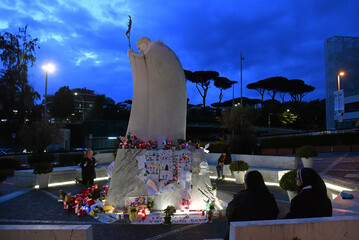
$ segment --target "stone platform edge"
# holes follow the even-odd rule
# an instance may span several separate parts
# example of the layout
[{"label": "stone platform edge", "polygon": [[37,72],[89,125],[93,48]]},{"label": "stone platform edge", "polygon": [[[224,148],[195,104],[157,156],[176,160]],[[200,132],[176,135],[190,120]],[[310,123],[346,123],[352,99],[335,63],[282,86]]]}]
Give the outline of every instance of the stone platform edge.
[{"label": "stone platform edge", "polygon": [[92,225],[0,225],[0,239],[15,239],[38,240],[92,240],[93,238]]}]

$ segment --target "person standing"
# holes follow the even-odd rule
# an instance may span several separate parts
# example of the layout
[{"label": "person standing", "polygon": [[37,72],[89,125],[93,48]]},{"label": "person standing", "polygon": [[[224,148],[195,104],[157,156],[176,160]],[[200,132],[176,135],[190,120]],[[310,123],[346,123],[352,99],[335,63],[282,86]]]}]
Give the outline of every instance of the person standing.
[{"label": "person standing", "polygon": [[226,153],[222,153],[218,159],[216,168],[218,177],[217,176],[217,180],[224,179],[223,170],[224,162],[226,157]]},{"label": "person standing", "polygon": [[231,170],[229,168],[230,163],[232,162],[231,154],[231,150],[229,147],[226,152],[225,158],[224,161],[223,176],[223,180],[225,176],[231,176],[232,174]]},{"label": "person standing", "polygon": [[91,149],[87,149],[82,161],[80,164],[80,165],[82,169],[82,181],[80,181],[76,179],[76,182],[78,182],[84,185],[90,184],[88,185],[93,185],[94,181],[94,180],[96,177],[95,166],[97,166],[98,160],[97,162],[93,156],[93,152]]},{"label": "person standing", "polygon": [[328,217],[332,216],[332,205],[330,199],[328,198],[327,191],[324,181],[322,179],[316,171],[310,168],[302,168],[297,171],[297,184],[300,188],[299,193],[291,201],[290,210],[285,217],[286,219],[298,218]]}]

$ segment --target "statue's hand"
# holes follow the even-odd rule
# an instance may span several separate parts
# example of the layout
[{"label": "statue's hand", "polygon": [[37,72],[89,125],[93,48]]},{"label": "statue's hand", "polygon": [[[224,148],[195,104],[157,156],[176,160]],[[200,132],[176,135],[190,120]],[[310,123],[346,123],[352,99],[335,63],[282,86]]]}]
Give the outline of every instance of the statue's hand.
[{"label": "statue's hand", "polygon": [[130,48],[127,52],[128,57],[129,56],[133,54],[135,52],[131,49]]}]

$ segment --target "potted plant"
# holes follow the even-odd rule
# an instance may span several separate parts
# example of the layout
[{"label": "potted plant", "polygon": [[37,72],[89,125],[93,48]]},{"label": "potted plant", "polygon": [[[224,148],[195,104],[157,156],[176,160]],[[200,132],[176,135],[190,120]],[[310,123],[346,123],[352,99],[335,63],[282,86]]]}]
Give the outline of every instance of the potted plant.
[{"label": "potted plant", "polygon": [[244,177],[246,172],[249,168],[249,166],[247,162],[240,160],[239,161],[235,161],[230,163],[229,168],[232,172],[236,179],[236,183],[239,184],[243,184],[244,182]]},{"label": "potted plant", "polygon": [[313,160],[318,154],[318,153],[314,147],[310,145],[306,145],[301,147],[296,151],[296,155],[301,158],[302,162],[304,167],[311,168],[313,167]]},{"label": "potted plant", "polygon": [[166,225],[170,225],[171,223],[171,218],[174,214],[176,211],[175,207],[171,205],[168,205],[166,209],[162,210],[162,213],[165,213],[164,221],[163,224]]},{"label": "potted plant", "polygon": [[154,206],[154,197],[153,196],[149,196],[148,198],[147,207],[150,212],[153,208]]},{"label": "potted plant", "polygon": [[39,185],[39,189],[43,189],[48,187],[48,185],[51,175],[52,170],[53,172],[53,168],[51,164],[52,163],[45,162],[41,162],[36,164],[33,166],[33,173],[37,175],[37,180]]},{"label": "potted plant", "polygon": [[279,182],[280,187],[287,192],[289,199],[290,200],[295,197],[299,188],[297,184],[296,177],[297,179],[297,169],[296,169],[289,171],[282,176]]},{"label": "potted plant", "polygon": [[6,180],[7,176],[4,172],[0,171],[0,196],[1,194],[1,188],[2,182]]}]

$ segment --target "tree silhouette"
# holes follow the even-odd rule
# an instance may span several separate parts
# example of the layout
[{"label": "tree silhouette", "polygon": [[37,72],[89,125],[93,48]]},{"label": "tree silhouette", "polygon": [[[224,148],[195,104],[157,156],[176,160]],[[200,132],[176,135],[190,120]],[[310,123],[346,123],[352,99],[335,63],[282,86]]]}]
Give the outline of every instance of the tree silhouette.
[{"label": "tree silhouette", "polygon": [[32,67],[36,59],[35,54],[35,49],[38,48],[37,44],[38,38],[33,39],[27,33],[27,25],[23,28],[19,28],[19,33],[15,34],[7,32],[3,34],[0,33],[0,57],[3,68],[0,73],[0,105],[2,108],[0,114],[5,118],[22,122],[30,111],[35,105],[35,100],[40,98],[40,95],[28,84],[28,66]]},{"label": "tree silhouette", "polygon": [[291,79],[293,80],[289,80],[289,86],[290,90],[289,93],[291,97],[292,101],[297,101],[301,102],[304,96],[306,95],[310,92],[314,91],[315,87],[305,84],[303,80],[297,79]]},{"label": "tree silhouette", "polygon": [[219,102],[220,104],[223,97],[223,90],[225,90],[229,88],[234,84],[238,82],[236,81],[232,81],[225,77],[217,77],[216,79],[215,77],[214,84],[215,86],[220,89]]},{"label": "tree silhouette", "polygon": [[249,89],[256,90],[261,96],[261,100],[262,104],[263,102],[264,95],[266,90],[264,81],[262,80],[252,83],[248,84],[247,85],[246,87]]},{"label": "tree silhouette", "polygon": [[63,134],[60,130],[58,125],[51,124],[44,120],[40,122],[35,122],[27,124],[22,125],[22,126],[18,132],[18,135],[26,148],[35,150],[37,153],[42,154],[46,148],[51,144],[55,144],[60,143],[63,139]]},{"label": "tree silhouette", "polygon": [[[203,99],[203,109],[206,105],[206,98],[210,83],[210,80],[213,80],[219,76],[219,73],[215,71],[200,71],[192,72],[188,70],[184,70],[185,76],[187,80],[196,84],[196,87],[198,91]],[[201,91],[202,88],[202,93]]]},{"label": "tree silhouette", "polygon": [[110,115],[115,115],[114,112],[116,112],[118,108],[119,107],[116,107],[115,101],[111,98],[107,97],[104,95],[97,95],[95,99],[94,106],[94,107],[92,110],[92,118],[96,120],[103,120],[107,118],[108,119]]},{"label": "tree silhouette", "polygon": [[68,117],[74,112],[75,106],[74,97],[71,91],[68,86],[62,86],[55,94],[53,103],[51,106],[50,111],[52,115],[56,118],[58,118],[62,121],[64,119]]},{"label": "tree silhouette", "polygon": [[275,96],[277,92],[280,92],[281,86],[285,85],[288,80],[287,78],[279,76],[275,76],[277,77],[272,77],[262,80],[263,87],[267,90],[268,94],[272,99],[273,100],[275,100]]}]

